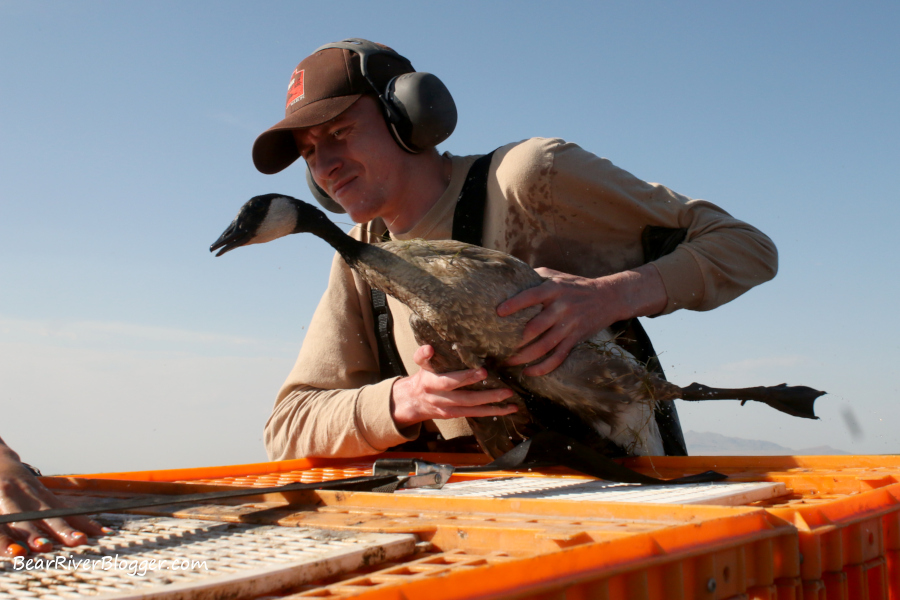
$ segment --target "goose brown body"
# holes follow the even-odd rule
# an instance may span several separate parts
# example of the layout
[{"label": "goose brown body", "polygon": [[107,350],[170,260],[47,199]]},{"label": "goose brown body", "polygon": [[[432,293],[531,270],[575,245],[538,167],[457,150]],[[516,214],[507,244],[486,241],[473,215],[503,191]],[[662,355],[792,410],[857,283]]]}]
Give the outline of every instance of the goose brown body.
[{"label": "goose brown body", "polygon": [[[348,260],[370,286],[381,289],[409,307],[418,323],[412,323],[419,344],[430,343],[442,355],[455,354],[459,362],[448,356],[442,371],[482,367],[488,362],[495,381],[489,381],[486,387],[498,387],[503,382],[522,393],[545,398],[565,407],[606,437],[611,437],[629,453],[661,452],[661,440],[634,439],[635,433],[618,431],[626,412],[632,417],[626,425],[641,435],[659,436],[652,421],[654,402],[679,397],[679,388],[650,373],[609,338],[578,344],[560,366],[549,374],[532,377],[522,373],[527,366],[503,367],[502,362],[518,350],[526,324],[541,310],[534,306],[503,318],[497,315],[495,307],[523,290],[542,284],[544,280],[531,266],[508,254],[451,240],[419,240],[369,244],[360,249],[359,257]],[[499,427],[515,443],[522,426],[498,418],[493,426],[480,420],[481,428]],[[519,405],[520,419],[529,417],[521,395],[510,400]],[[438,346],[434,335],[424,333],[427,324],[445,344]],[[512,447],[503,443],[504,451]]]}]

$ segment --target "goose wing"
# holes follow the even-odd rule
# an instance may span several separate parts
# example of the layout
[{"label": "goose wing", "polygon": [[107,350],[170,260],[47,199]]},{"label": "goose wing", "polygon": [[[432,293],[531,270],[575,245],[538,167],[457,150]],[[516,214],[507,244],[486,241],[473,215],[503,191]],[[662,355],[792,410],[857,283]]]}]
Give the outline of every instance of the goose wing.
[{"label": "goose wing", "polygon": [[514,353],[520,342],[525,324],[540,311],[540,307],[533,307],[503,318],[496,315],[496,306],[523,290],[540,284],[544,280],[532,268],[520,260],[501,252],[450,240],[436,241],[412,240],[387,242],[379,246],[442,285],[432,284],[385,291],[406,304],[432,327],[443,339],[462,344],[474,357],[491,357],[502,360]]}]

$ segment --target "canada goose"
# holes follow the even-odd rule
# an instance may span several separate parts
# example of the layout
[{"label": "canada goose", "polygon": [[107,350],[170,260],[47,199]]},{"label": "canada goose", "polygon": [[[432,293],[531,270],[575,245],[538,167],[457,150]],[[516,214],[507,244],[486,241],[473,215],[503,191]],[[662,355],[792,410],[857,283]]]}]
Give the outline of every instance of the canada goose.
[{"label": "canada goose", "polygon": [[243,206],[230,226],[209,248],[218,256],[243,245],[263,243],[294,233],[310,232],[327,241],[370,286],[380,289],[408,306],[412,312],[411,325],[419,343],[435,346],[436,356],[432,361],[439,372],[485,366],[490,374],[483,387],[509,386],[518,394],[508,401],[517,403],[520,412],[506,417],[469,419],[480,445],[495,457],[531,434],[529,411],[547,400],[564,407],[601,436],[629,454],[664,454],[654,415],[655,402],[677,399],[694,400],[732,399],[761,401],[792,415],[815,419],[812,402],[823,393],[803,386],[731,390],[713,389],[696,383],[683,389],[650,373],[605,332],[575,347],[561,366],[545,376],[529,377],[521,373],[526,365],[506,368],[502,363],[517,351],[525,324],[541,310],[535,306],[502,318],[496,314],[496,306],[521,291],[539,285],[545,280],[523,261],[504,253],[451,240],[430,241],[422,240],[398,241],[370,244],[353,239],[327,218],[320,209],[284,194],[269,194],[253,197]]}]

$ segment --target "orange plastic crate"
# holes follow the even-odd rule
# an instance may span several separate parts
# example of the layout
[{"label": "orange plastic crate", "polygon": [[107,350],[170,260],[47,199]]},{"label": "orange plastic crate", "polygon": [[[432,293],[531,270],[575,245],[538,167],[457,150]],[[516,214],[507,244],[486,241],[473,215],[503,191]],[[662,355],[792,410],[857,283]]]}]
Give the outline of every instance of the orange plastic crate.
[{"label": "orange plastic crate", "polygon": [[712,469],[728,475],[730,481],[772,481],[785,482],[791,493],[783,499],[769,503],[775,505],[800,503],[804,505],[842,498],[850,494],[876,489],[900,482],[900,456],[887,455],[883,456],[766,456],[640,457],[623,460],[624,464],[633,469],[667,479],[705,470]]},{"label": "orange plastic crate", "polygon": [[[575,598],[605,597],[619,599],[686,598],[797,598],[800,590],[800,568],[796,527],[758,508],[736,507],[585,503],[567,501],[415,496],[321,491],[258,496],[243,504],[148,510],[143,512],[186,517],[366,531],[415,533],[438,553],[313,587],[294,591],[300,596],[386,598],[458,598],[541,597],[552,594]],[[214,486],[120,480],[48,478],[57,492],[86,497],[200,491]]]},{"label": "orange plastic crate", "polygon": [[[662,478],[671,478],[712,469],[725,473],[733,481],[782,481],[788,489],[788,495],[755,504],[796,527],[798,534],[798,555],[802,557],[802,591],[798,580],[797,597],[817,599],[854,598],[888,598],[900,600],[900,456],[776,457],[643,457],[624,460],[625,464],[639,471]],[[376,456],[351,460],[316,459],[194,470],[109,474],[94,477],[167,480],[194,483],[239,485],[270,485],[295,481],[314,481],[359,475],[367,472]],[[423,455],[426,460],[464,464],[483,464],[488,459],[478,455]],[[782,591],[772,588],[760,597],[790,597],[791,586],[782,582]],[[537,473],[520,473],[527,476],[562,475],[566,470],[554,469]],[[454,479],[490,477],[499,473],[455,475]]]},{"label": "orange plastic crate", "polygon": [[900,598],[900,572],[898,566],[900,519],[900,484],[893,484],[883,488],[850,495],[844,498],[804,506],[797,504],[786,507],[771,507],[769,512],[794,524],[798,529],[801,555],[804,559],[800,568],[804,582],[822,581],[829,600],[859,598]]},{"label": "orange plastic crate", "polygon": [[654,471],[665,477],[675,477],[703,465],[723,472],[736,481],[778,481],[786,483],[788,496],[756,504],[795,525],[799,532],[804,598],[835,600],[865,598],[900,600],[900,460],[900,456],[742,457],[639,458],[626,461],[633,468],[646,471],[652,461]]}]

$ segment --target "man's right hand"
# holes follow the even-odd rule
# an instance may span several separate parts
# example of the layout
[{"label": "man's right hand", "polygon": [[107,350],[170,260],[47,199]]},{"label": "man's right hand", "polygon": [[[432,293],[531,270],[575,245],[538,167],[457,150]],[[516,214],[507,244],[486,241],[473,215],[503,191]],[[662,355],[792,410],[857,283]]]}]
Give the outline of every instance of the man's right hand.
[{"label": "man's right hand", "polygon": [[514,391],[506,388],[476,391],[458,389],[484,380],[488,375],[484,368],[456,371],[439,374],[435,373],[430,363],[434,350],[430,345],[418,347],[413,359],[420,369],[415,375],[396,380],[392,388],[391,415],[400,428],[431,419],[448,419],[460,417],[475,417],[508,415],[517,411],[516,405],[500,406],[493,405],[512,396]]}]

